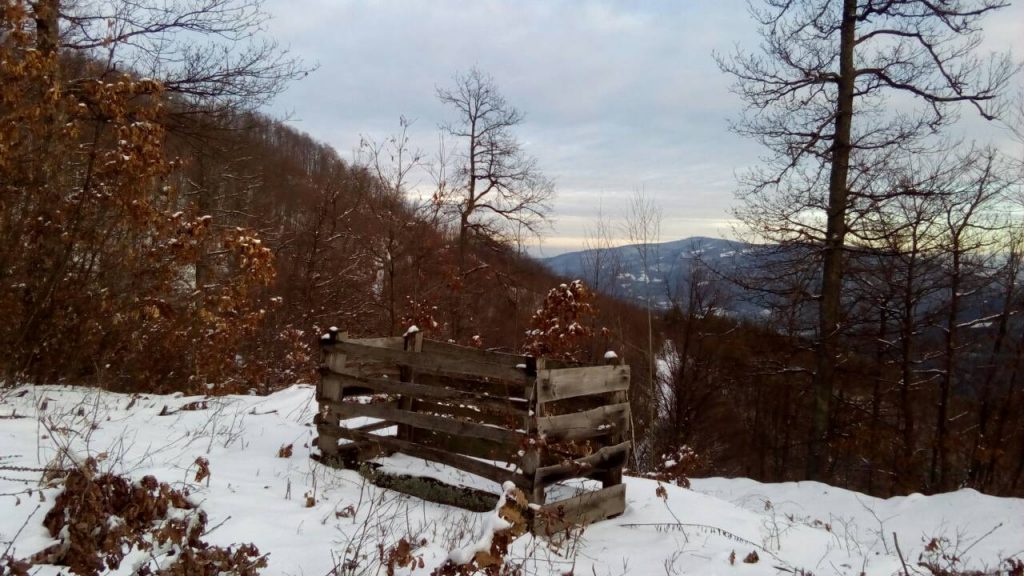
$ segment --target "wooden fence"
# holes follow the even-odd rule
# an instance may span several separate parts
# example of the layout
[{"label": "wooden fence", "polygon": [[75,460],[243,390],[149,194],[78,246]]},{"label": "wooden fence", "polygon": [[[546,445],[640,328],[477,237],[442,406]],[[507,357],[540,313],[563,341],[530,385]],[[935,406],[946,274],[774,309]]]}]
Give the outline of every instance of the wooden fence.
[{"label": "wooden fence", "polygon": [[[626,494],[620,478],[631,446],[629,439],[630,408],[628,402],[629,366],[570,366],[557,361],[490,352],[424,339],[421,332],[404,337],[352,339],[333,331],[321,340],[324,361],[317,393],[320,409],[316,419],[319,449],[324,460],[359,462],[396,451],[439,463],[500,483],[509,481],[524,490],[530,502],[543,505],[538,516],[550,531],[571,522],[591,522],[623,513]],[[602,481],[603,489],[545,505],[545,487],[573,478],[590,478]]]}]

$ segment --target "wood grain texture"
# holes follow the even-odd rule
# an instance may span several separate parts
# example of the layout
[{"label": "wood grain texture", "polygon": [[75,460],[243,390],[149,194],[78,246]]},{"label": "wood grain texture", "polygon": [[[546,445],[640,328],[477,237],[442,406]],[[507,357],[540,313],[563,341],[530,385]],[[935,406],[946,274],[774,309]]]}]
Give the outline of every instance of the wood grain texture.
[{"label": "wood grain texture", "polygon": [[620,468],[625,464],[630,448],[630,442],[624,442],[613,446],[603,447],[591,455],[562,463],[538,468],[535,475],[535,483],[539,486],[547,486],[567,479],[579,477],[590,477],[608,470]]},{"label": "wood grain texture", "polygon": [[377,444],[384,448],[447,465],[501,484],[508,480],[524,490],[529,490],[533,484],[526,477],[511,470],[462,455],[387,436],[380,436],[352,429],[336,426],[321,422],[318,426],[318,433],[327,432],[355,442],[365,442]]},{"label": "wood grain texture", "polygon": [[538,401],[544,403],[571,398],[624,390],[628,389],[630,380],[629,366],[591,366],[586,367],[544,370],[538,373],[537,383]]},{"label": "wood grain texture", "polygon": [[620,515],[625,511],[625,485],[620,484],[599,490],[582,494],[572,498],[544,505],[535,515],[533,530],[536,535],[551,536],[570,526],[579,525],[586,525]]},{"label": "wood grain texture", "polygon": [[[545,487],[572,477],[601,479],[605,489],[551,505],[559,507],[560,518],[569,523],[587,523],[621,513],[625,506],[621,474],[630,450],[629,366],[614,365],[582,367],[545,359],[493,352],[424,339],[421,332],[400,337],[351,340],[341,333],[322,341],[323,361],[316,395],[322,409],[316,422],[323,454],[338,453],[338,439],[350,440],[356,446],[340,445],[345,454],[355,453],[360,462],[379,454],[399,452],[450,466],[496,482],[512,481],[526,492],[531,503],[544,504]],[[557,443],[585,440],[597,451],[588,456],[557,462]],[[356,403],[343,400],[365,395],[386,395],[386,402]],[[342,421],[358,417],[380,420],[355,428],[346,427]],[[396,435],[380,435],[380,429],[397,427]]]},{"label": "wood grain texture", "polygon": [[[476,349],[469,349],[471,353],[448,351],[444,353],[421,353],[399,349],[371,346],[355,341],[338,340],[333,342],[326,342],[322,345],[326,356],[329,360],[332,355],[342,353],[352,359],[367,360],[392,363],[407,366],[419,372],[465,375],[509,381],[524,386],[532,381],[523,369],[496,363],[478,355]],[[424,349],[428,348],[424,341]]]},{"label": "wood grain texture", "polygon": [[342,419],[361,417],[377,418],[398,424],[455,435],[484,439],[511,446],[517,446],[525,439],[525,434],[499,427],[439,416],[400,409],[397,405],[389,403],[373,403],[367,404],[343,402],[327,403],[332,413],[336,414]]},{"label": "wood grain texture", "polygon": [[574,413],[551,416],[542,416],[537,418],[537,428],[540,434],[544,435],[547,441],[580,440],[619,433],[628,427],[630,407],[628,403],[619,403]]},{"label": "wood grain texture", "polygon": [[[525,415],[526,411],[525,401],[521,400],[516,401],[475,392],[443,387],[435,384],[409,383],[397,380],[362,376],[354,369],[343,369],[339,372],[332,371],[321,378],[324,383],[322,395],[325,401],[336,401],[345,396],[374,393],[382,393],[406,395],[416,398],[426,398],[455,401],[497,412],[520,416]],[[334,385],[327,386],[328,381]]]}]

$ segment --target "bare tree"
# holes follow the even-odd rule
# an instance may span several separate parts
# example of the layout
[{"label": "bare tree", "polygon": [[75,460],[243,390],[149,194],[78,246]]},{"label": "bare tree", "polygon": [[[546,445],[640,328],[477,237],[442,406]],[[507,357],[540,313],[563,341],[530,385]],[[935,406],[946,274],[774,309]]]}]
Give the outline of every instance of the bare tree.
[{"label": "bare tree", "polygon": [[85,54],[106,66],[108,71],[114,69],[160,80],[167,91],[177,96],[184,119],[200,111],[206,114],[256,109],[281,92],[289,81],[305,75],[310,70],[261,32],[269,16],[262,8],[259,0],[191,0],[86,2],[82,0],[39,0],[33,4],[41,32],[39,42],[47,49],[60,49],[67,53]]},{"label": "bare tree", "polygon": [[990,323],[991,319],[968,319],[963,316],[968,301],[995,280],[990,272],[996,243],[1009,224],[993,208],[1003,200],[1015,182],[1007,177],[1011,172],[995,150],[969,151],[955,164],[959,167],[957,177],[936,195],[941,209],[947,301],[942,329],[944,336],[943,361],[940,369],[936,419],[936,432],[929,471],[929,484],[939,490],[951,489],[950,439],[951,397],[957,384],[958,364],[965,356],[961,339],[961,331],[983,321]]},{"label": "bare tree", "polygon": [[[916,486],[921,466],[917,456],[917,440],[922,434],[918,414],[922,391],[935,381],[937,374],[923,367],[934,355],[924,342],[923,328],[938,315],[934,301],[942,290],[941,255],[942,231],[940,198],[935,193],[957,171],[929,158],[918,161],[906,159],[885,172],[887,186],[905,191],[875,212],[865,215],[860,224],[862,235],[873,237],[873,243],[856,259],[860,268],[851,277],[855,297],[875,308],[879,318],[878,332],[875,336],[877,371],[872,396],[871,434],[878,438],[881,418],[882,398],[886,393],[885,359],[892,356],[895,423],[890,477],[894,487],[904,489]],[[879,466],[880,462],[872,462],[872,471]]]},{"label": "bare tree", "polygon": [[381,276],[378,282],[378,298],[388,317],[389,333],[398,334],[400,329],[398,314],[399,302],[398,277],[410,246],[416,239],[407,232],[412,227],[416,209],[405,199],[414,171],[421,167],[424,161],[424,153],[410,147],[408,133],[412,122],[403,116],[400,120],[400,131],[381,142],[365,136],[361,138],[359,162],[365,165],[381,184],[372,201],[371,217],[380,236],[369,248],[375,259]]},{"label": "bare tree", "polygon": [[613,296],[619,295],[618,282],[618,277],[622,270],[622,264],[620,254],[615,245],[613,225],[603,210],[599,208],[598,215],[591,225],[585,227],[584,250],[581,256],[581,266],[586,283],[598,292]]},{"label": "bare tree", "polygon": [[657,362],[654,346],[652,291],[651,284],[652,274],[659,273],[658,242],[660,241],[661,209],[643,190],[637,189],[630,200],[629,210],[624,226],[624,233],[636,251],[640,262],[645,292],[644,298],[647,326],[647,346],[645,352],[650,391],[650,418],[646,425],[652,427],[657,419],[657,409],[661,392],[657,369]]},{"label": "bare tree", "polygon": [[665,286],[672,309],[665,320],[677,360],[669,365],[666,412],[672,425],[668,437],[674,449],[689,443],[697,420],[714,393],[707,370],[708,356],[703,349],[704,339],[713,333],[708,328],[709,322],[725,304],[726,296],[719,283],[719,279],[702,257],[706,249],[704,239],[693,239],[689,242],[688,257],[681,257],[671,264],[673,268],[685,266],[687,271],[678,270],[666,277]]},{"label": "bare tree", "polygon": [[[458,281],[463,284],[470,269],[468,261],[470,245],[474,238],[500,238],[515,230],[537,232],[539,224],[544,221],[554,190],[552,181],[542,175],[534,158],[526,153],[513,131],[523,120],[523,114],[507,102],[490,75],[474,68],[465,74],[456,74],[453,88],[440,88],[437,92],[439,100],[455,110],[456,120],[441,126],[456,148],[452,158],[455,163],[444,197],[438,200],[448,207],[456,221]],[[451,335],[457,339],[461,336],[462,326],[461,298],[457,298],[452,313]]]},{"label": "bare tree", "polygon": [[[748,209],[737,211],[740,218],[753,223],[768,240],[812,242],[820,247],[822,261],[813,385],[814,405],[806,471],[808,478],[820,478],[826,467],[827,432],[831,412],[839,334],[843,328],[841,313],[844,255],[853,204],[880,201],[860,195],[875,159],[895,148],[918,149],[928,146],[930,137],[956,118],[959,103],[971,104],[984,118],[993,119],[999,112],[997,97],[1017,68],[1008,55],[994,55],[984,61],[973,54],[981,41],[980,21],[986,15],[1008,5],[1004,0],[955,0],[939,3],[922,0],[842,0],[765,0],[750,10],[761,29],[762,54],[738,52],[730,58],[717,57],[721,68],[736,78],[735,90],[748,104],[748,112],[733,125],[736,131],[760,141],[771,153],[767,165],[750,173],[741,198]],[[891,97],[897,94],[920,105],[909,109],[891,104]]]},{"label": "bare tree", "polygon": [[[614,225],[600,206],[598,215],[590,225],[586,226],[582,253],[580,261],[581,275],[586,284],[596,292],[613,297],[622,295],[620,278],[623,268],[620,248],[615,246]],[[607,342],[591,339],[590,360],[595,360],[608,350],[597,348],[601,346],[607,346]],[[591,317],[591,332],[597,334],[600,329],[598,325],[599,320],[596,315]]]}]

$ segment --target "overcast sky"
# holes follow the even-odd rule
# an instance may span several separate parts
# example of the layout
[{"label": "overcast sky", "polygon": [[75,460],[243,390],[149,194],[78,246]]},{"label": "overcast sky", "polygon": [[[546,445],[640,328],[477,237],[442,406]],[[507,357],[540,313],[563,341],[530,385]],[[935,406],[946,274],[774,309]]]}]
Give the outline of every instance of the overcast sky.
[{"label": "overcast sky", "polygon": [[[517,134],[558,188],[551,223],[539,252],[546,256],[578,248],[599,210],[611,215],[624,213],[631,193],[642,188],[663,210],[662,239],[666,241],[695,235],[726,236],[731,232],[730,211],[737,172],[756,162],[760,151],[753,143],[727,132],[727,120],[740,111],[740,101],[728,91],[730,80],[713,64],[712,51],[731,52],[736,43],[755,47],[758,40],[744,0],[637,0],[631,1],[557,0],[268,0],[269,32],[296,55],[320,68],[278,98],[270,114],[287,117],[290,125],[334,146],[348,160],[364,134],[379,139],[398,131],[400,115],[415,120],[411,133],[414,145],[431,154],[436,147],[438,125],[451,115],[436,99],[436,88],[450,85],[454,73],[476,66],[493,76],[507,100],[527,116]],[[1024,2],[1019,1],[987,23],[988,44],[993,47],[1017,46],[1015,57],[1024,54]],[[969,130],[983,139],[987,130],[976,121]]]}]

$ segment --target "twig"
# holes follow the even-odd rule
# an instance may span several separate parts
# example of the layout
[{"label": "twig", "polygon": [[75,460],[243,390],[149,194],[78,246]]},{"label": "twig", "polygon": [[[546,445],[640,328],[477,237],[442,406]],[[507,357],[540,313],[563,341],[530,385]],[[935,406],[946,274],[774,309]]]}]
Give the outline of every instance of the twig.
[{"label": "twig", "polygon": [[962,557],[966,556],[967,552],[998,529],[1002,527],[1003,523],[999,523],[990,530],[976,540],[958,555]]},{"label": "twig", "polygon": [[903,569],[904,576],[910,576],[908,569],[898,542],[898,540],[896,532],[893,532],[894,545],[902,565]]},{"label": "twig", "polygon": [[219,528],[232,518],[230,515],[217,524],[205,530],[202,534],[203,538],[214,531]]},{"label": "twig", "polygon": [[30,513],[21,526],[15,534],[2,554],[0,554],[0,558],[8,556],[14,544],[22,532],[28,524],[30,519],[34,516],[41,506],[41,504],[37,504],[34,510]]},{"label": "twig", "polygon": [[687,523],[675,523],[664,522],[660,523],[629,523],[619,524],[620,527],[629,528],[653,528],[660,531],[676,530],[683,531],[687,528],[692,528],[724,537],[728,539],[748,545],[760,550],[782,564],[787,566],[790,564],[762,545],[754,542],[722,528],[705,524]]}]

